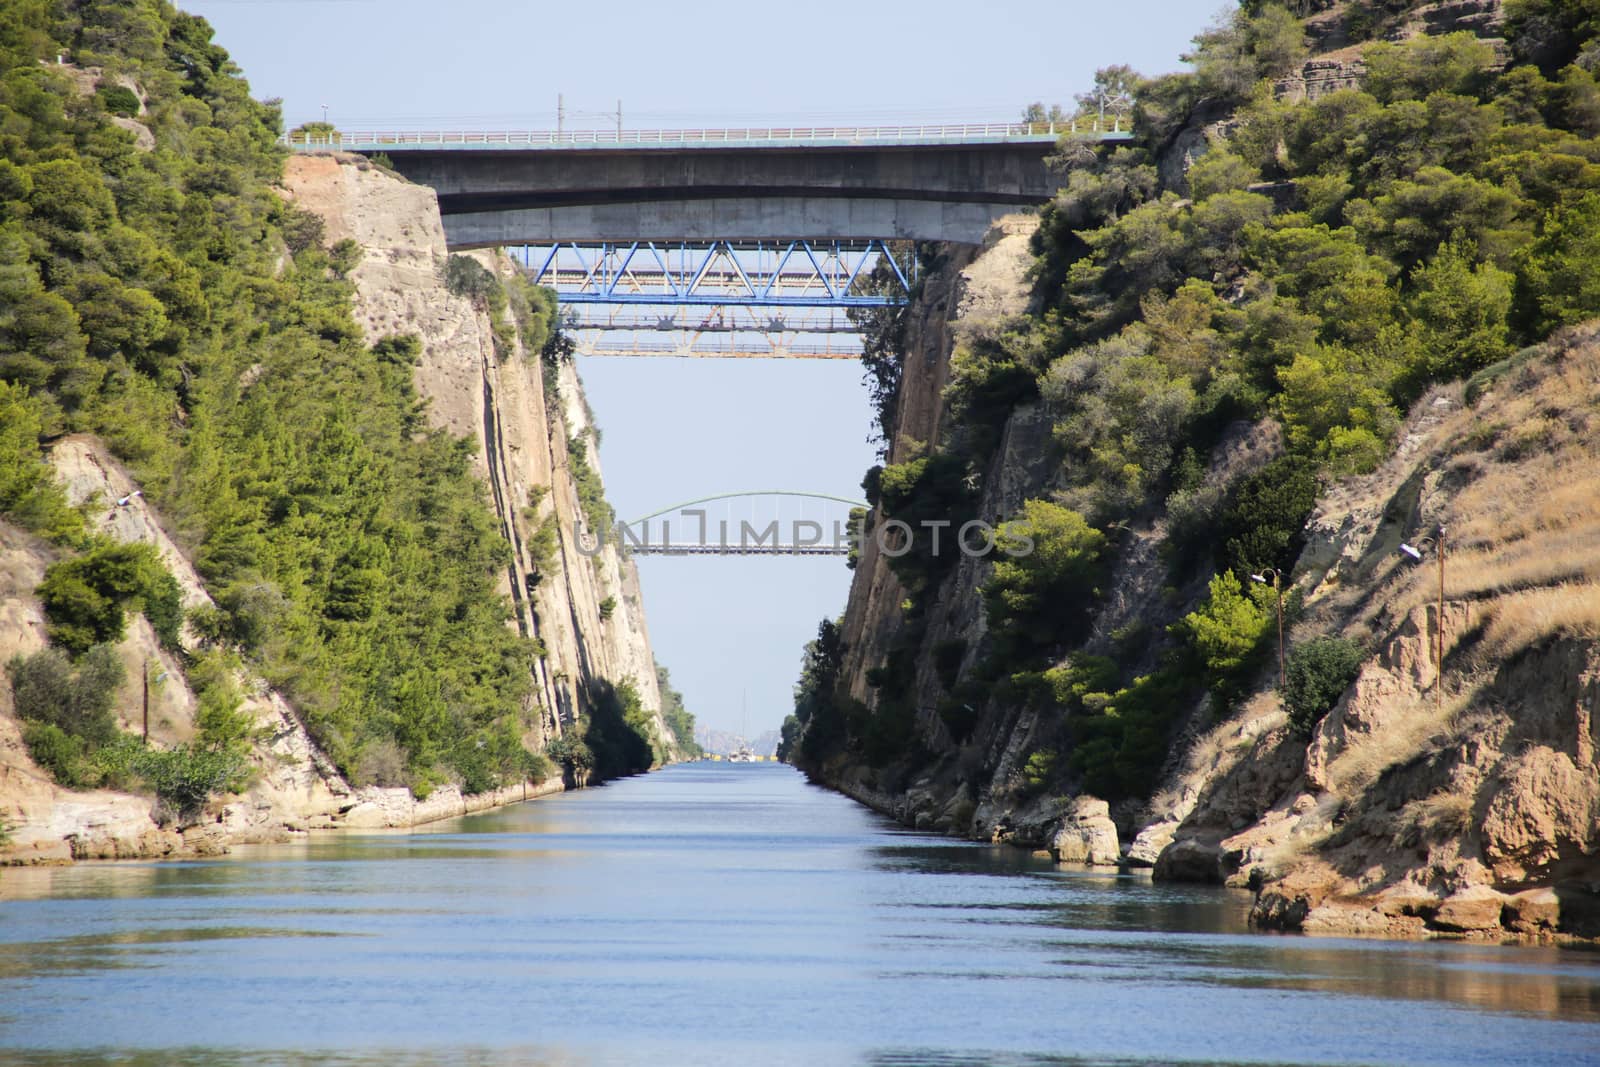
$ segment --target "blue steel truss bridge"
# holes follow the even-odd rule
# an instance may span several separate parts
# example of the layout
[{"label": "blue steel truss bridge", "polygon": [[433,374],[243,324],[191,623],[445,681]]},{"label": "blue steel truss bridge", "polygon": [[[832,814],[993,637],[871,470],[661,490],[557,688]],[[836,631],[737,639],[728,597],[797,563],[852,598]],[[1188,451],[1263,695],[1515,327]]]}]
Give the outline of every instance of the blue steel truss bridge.
[{"label": "blue steel truss bridge", "polygon": [[796,240],[779,243],[716,241],[705,244],[649,242],[588,245],[573,243],[510,250],[535,283],[555,288],[563,305],[563,323],[580,355],[762,358],[855,359],[860,353],[859,326],[850,315],[852,309],[895,307],[906,302],[918,275],[914,249],[877,240],[814,242]]}]

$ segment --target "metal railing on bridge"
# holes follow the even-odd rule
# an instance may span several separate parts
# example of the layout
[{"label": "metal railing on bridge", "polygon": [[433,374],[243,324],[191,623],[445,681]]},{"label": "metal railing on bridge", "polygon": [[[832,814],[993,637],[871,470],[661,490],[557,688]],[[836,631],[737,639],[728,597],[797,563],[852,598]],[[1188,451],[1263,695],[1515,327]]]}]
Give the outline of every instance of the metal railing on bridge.
[{"label": "metal railing on bridge", "polygon": [[652,544],[641,546],[632,546],[627,550],[630,554],[640,556],[849,556],[851,546],[827,544],[722,545],[714,544]]},{"label": "metal railing on bridge", "polygon": [[900,125],[758,127],[682,129],[497,131],[403,130],[359,130],[281,135],[279,142],[301,151],[379,151],[417,149],[520,150],[537,149],[660,148],[664,149],[793,146],[929,145],[1052,141],[1066,135],[1101,140],[1125,140],[1132,137],[1129,125],[1120,115],[1048,122],[1020,123],[959,123]]}]

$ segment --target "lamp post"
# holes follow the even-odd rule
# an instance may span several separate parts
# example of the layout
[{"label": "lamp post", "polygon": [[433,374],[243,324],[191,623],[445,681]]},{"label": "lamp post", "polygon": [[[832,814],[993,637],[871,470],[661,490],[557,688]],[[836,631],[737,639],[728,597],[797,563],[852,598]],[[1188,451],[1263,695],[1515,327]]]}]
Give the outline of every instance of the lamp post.
[{"label": "lamp post", "polygon": [[1432,549],[1435,553],[1438,563],[1438,590],[1436,640],[1436,676],[1434,684],[1436,702],[1442,708],[1442,683],[1444,652],[1445,616],[1445,548],[1446,526],[1440,525],[1435,536],[1420,538],[1414,546],[1408,543],[1402,543],[1399,550],[1417,563],[1423,559],[1425,551]]},{"label": "lamp post", "polygon": [[1278,642],[1279,686],[1280,694],[1286,689],[1285,650],[1283,624],[1283,603],[1280,572],[1274,568],[1264,568],[1261,573],[1252,573],[1250,577],[1252,581],[1261,584],[1267,584],[1269,574],[1271,578],[1271,584],[1276,595],[1276,607]]}]

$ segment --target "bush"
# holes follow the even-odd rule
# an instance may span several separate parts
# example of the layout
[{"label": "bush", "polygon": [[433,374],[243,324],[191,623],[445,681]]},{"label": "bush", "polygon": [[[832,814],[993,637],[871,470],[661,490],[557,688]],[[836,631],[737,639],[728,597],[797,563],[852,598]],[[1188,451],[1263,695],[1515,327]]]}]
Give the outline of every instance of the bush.
[{"label": "bush", "polygon": [[1054,774],[1058,756],[1056,750],[1047,748],[1034,751],[1028,758],[1022,770],[1023,781],[1029,793],[1037,793],[1043,790],[1049,783]]},{"label": "bush", "polygon": [[84,754],[111,742],[117,735],[116,720],[111,710],[125,671],[113,648],[104,644],[90,650],[76,667],[60,649],[46,648],[30,656],[14,658],[8,665],[17,716],[25,721],[50,725],[85,744]]},{"label": "bush", "polygon": [[1205,674],[1211,691],[1224,707],[1236,696],[1249,670],[1254,666],[1270,632],[1275,614],[1268,601],[1274,594],[1269,586],[1253,584],[1248,593],[1233,571],[1213,575],[1206,600],[1173,628],[1183,636]]},{"label": "bush", "polygon": [[66,732],[52,722],[25,722],[22,736],[30,756],[36,764],[50,773],[57,783],[70,788],[85,788],[98,784],[96,775],[87,760],[87,748],[82,739]]},{"label": "bush", "polygon": [[1366,655],[1365,649],[1357,642],[1345,638],[1319,637],[1299,645],[1287,659],[1284,703],[1292,729],[1302,737],[1309,737],[1317,721],[1330,711],[1339,698],[1354,680]]},{"label": "bush", "polygon": [[377,738],[368,742],[360,751],[354,762],[353,783],[359,786],[399,787],[407,784],[406,753],[393,738]]},{"label": "bush", "polygon": [[140,100],[132,90],[124,86],[103,86],[98,90],[97,96],[105,110],[113,114],[125,117],[131,117],[138,114],[140,107]]},{"label": "bush", "polygon": [[179,745],[167,750],[142,748],[132,755],[128,765],[154,789],[159,798],[171,806],[183,821],[193,820],[213,793],[241,786],[248,772],[248,762],[236,752],[195,745]]},{"label": "bush", "polygon": [[545,755],[563,766],[567,771],[577,774],[588,773],[595,765],[594,754],[582,737],[587,730],[587,721],[581,719],[570,726],[567,732],[546,744]]},{"label": "bush", "polygon": [[1096,595],[1106,544],[1105,535],[1089,526],[1079,513],[1048,501],[1026,500],[1021,513],[996,539],[996,548],[1011,557],[997,561],[983,592],[987,612],[996,636],[996,652],[1002,664],[1018,664],[1019,658],[1077,638],[1084,630]]},{"label": "bush", "polygon": [[443,281],[448,291],[453,295],[480,301],[487,300],[491,292],[499,287],[499,282],[491,272],[475,259],[465,255],[450,255],[445,263]]},{"label": "bush", "polygon": [[[0,515],[57,543],[73,543],[83,536],[84,522],[80,512],[70,507],[38,445],[39,438],[45,427],[46,409],[41,399],[30,395],[26,385],[0,380]],[[6,355],[0,355],[0,378],[13,370]]]},{"label": "bush", "polygon": [[1216,569],[1241,574],[1256,573],[1269,566],[1283,572],[1292,567],[1303,546],[1303,528],[1318,498],[1320,486],[1315,463],[1306,457],[1285,456],[1238,480],[1229,490],[1226,503],[1216,524]]},{"label": "bush", "polygon": [[164,646],[177,647],[182,614],[179,588],[152,546],[146,543],[123,544],[102,539],[81,555],[51,564],[36,591],[44,607],[51,642],[78,656],[93,645],[119,641],[125,633],[124,607],[131,606],[148,614]]}]

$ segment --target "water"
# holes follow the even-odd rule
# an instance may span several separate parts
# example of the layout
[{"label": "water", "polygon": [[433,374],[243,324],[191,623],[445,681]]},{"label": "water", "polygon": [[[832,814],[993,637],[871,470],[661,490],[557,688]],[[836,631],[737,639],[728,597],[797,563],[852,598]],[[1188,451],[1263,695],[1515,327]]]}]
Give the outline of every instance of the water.
[{"label": "water", "polygon": [[1600,1063],[1600,954],[1571,950],[1317,939],[1252,934],[1245,925],[1248,896],[1220,889],[1155,885],[1140,876],[1057,869],[1018,852],[908,833],[777,765],[694,765],[402,834],[329,834],[291,845],[247,848],[220,862],[109,864],[0,872],[0,1061],[25,1063],[312,1064],[991,1064],[1164,1062],[1495,1065]]}]

